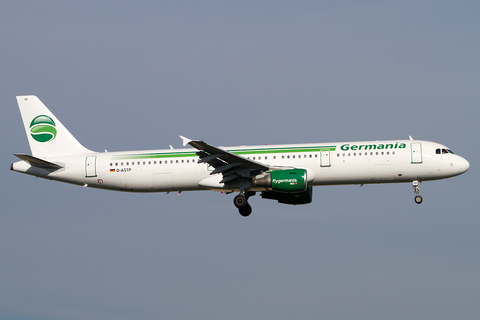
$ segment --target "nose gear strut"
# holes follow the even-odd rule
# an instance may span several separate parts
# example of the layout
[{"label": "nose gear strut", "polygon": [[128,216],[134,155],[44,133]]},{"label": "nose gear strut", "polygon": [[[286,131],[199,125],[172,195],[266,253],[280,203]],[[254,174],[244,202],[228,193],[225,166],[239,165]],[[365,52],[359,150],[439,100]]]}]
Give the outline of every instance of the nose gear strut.
[{"label": "nose gear strut", "polygon": [[421,181],[417,180],[414,180],[412,183],[412,184],[414,191],[415,195],[414,200],[416,204],[421,204],[423,200],[422,196],[419,195],[419,191],[420,191],[419,185]]}]

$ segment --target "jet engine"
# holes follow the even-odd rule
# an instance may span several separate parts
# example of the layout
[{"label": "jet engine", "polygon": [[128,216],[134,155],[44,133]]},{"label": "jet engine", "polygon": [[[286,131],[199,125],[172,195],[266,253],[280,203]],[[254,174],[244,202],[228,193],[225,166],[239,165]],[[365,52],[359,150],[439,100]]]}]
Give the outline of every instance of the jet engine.
[{"label": "jet engine", "polygon": [[278,170],[268,171],[257,176],[253,180],[253,184],[256,186],[265,187],[274,191],[282,192],[287,193],[293,193],[304,192],[307,188],[307,177],[306,170],[302,169],[288,169],[286,170]]}]

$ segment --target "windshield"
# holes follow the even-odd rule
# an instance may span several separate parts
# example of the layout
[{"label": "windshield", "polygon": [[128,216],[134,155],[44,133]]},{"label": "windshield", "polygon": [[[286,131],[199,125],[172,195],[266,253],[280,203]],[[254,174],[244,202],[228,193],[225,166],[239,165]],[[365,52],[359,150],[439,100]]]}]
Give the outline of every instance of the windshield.
[{"label": "windshield", "polygon": [[436,148],[436,154],[454,154],[454,152],[453,151],[449,149],[443,148],[442,149],[438,148],[437,150]]}]

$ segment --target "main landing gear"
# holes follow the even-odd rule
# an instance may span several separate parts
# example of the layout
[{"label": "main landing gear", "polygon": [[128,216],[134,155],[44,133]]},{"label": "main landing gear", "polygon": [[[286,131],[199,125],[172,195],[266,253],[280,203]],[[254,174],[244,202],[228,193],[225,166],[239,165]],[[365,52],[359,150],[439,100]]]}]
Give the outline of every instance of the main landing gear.
[{"label": "main landing gear", "polygon": [[252,210],[252,208],[248,203],[248,198],[251,196],[255,195],[255,192],[249,191],[250,192],[241,193],[234,197],[234,204],[238,209],[241,216],[247,217],[251,214]]},{"label": "main landing gear", "polygon": [[414,180],[412,183],[412,184],[414,191],[415,195],[414,200],[416,204],[420,204],[424,201],[423,200],[422,196],[419,195],[420,188],[419,187],[420,181],[418,180]]}]

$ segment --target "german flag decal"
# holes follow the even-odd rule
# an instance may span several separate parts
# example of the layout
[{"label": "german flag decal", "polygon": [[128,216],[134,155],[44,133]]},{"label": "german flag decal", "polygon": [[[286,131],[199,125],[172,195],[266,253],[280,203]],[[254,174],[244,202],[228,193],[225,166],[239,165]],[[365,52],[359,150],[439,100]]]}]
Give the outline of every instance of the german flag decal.
[{"label": "german flag decal", "polygon": [[110,169],[110,172],[115,172],[115,169]]}]

